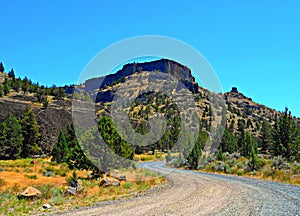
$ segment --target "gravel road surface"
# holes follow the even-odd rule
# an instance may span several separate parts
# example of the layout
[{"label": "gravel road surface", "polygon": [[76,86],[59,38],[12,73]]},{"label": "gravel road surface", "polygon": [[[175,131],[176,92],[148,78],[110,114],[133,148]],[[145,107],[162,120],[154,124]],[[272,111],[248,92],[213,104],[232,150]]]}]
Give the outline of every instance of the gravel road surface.
[{"label": "gravel road surface", "polygon": [[79,209],[75,211],[64,213],[64,215],[113,215],[117,216],[122,215],[231,215],[264,215],[268,216],[273,215],[300,215],[300,187],[291,185],[267,181],[239,177],[195,172],[191,171],[179,170],[165,167],[163,162],[142,163],[141,166],[160,173],[166,176],[169,181],[169,185],[160,190],[154,190],[150,193],[143,196],[117,201],[112,201],[89,208]]}]

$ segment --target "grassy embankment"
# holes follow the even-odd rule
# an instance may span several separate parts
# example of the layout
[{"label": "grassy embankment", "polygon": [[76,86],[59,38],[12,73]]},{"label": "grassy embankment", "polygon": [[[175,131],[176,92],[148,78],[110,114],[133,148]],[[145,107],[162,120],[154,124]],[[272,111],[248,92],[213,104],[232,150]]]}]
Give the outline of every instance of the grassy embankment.
[{"label": "grassy embankment", "polygon": [[234,155],[224,154],[222,160],[218,160],[214,159],[209,162],[204,166],[200,166],[198,171],[205,172],[224,174],[233,174],[233,175],[249,177],[275,181],[298,185],[300,186],[300,164],[296,162],[288,162],[280,157],[274,157],[263,155],[259,155],[259,162],[258,166],[255,170],[251,170],[249,166],[249,159],[244,157],[234,157]]},{"label": "grassy embankment", "polygon": [[[88,206],[100,201],[117,199],[119,198],[130,197],[156,186],[166,181],[160,176],[147,170],[138,169],[127,169],[114,171],[110,174],[123,175],[127,177],[127,182],[121,182],[121,185],[117,187],[99,187],[99,179],[91,180],[87,178],[91,172],[77,170],[76,173],[82,181],[83,191],[74,196],[70,195],[63,195],[68,187],[67,181],[73,173],[66,164],[57,164],[52,162],[48,159],[38,159],[38,165],[32,165],[32,159],[22,159],[18,160],[0,161],[0,215],[28,215],[43,211],[49,211],[53,212],[77,208],[81,206]],[[28,186],[34,187],[41,191],[42,195],[39,199],[32,200],[24,199],[18,200],[17,194],[23,191]],[[41,207],[48,202],[52,207],[46,210]],[[48,177],[42,175],[45,171],[52,174]]]}]

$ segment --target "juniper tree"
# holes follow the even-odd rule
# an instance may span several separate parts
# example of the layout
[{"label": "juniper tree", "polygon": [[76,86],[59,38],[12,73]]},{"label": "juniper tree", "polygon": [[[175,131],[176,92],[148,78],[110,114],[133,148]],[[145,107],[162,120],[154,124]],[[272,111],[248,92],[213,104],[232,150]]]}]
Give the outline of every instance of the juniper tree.
[{"label": "juniper tree", "polygon": [[0,62],[0,72],[4,72],[5,69],[2,62]]},{"label": "juniper tree", "polygon": [[228,128],[225,128],[223,136],[221,141],[220,146],[221,147],[223,152],[225,152],[232,153],[237,151],[238,149],[237,139],[236,139],[232,133]]},{"label": "juniper tree", "polygon": [[9,113],[9,114],[5,121],[1,123],[0,138],[0,158],[3,159],[16,159],[20,158],[20,156],[22,149],[22,141],[23,143],[22,131],[21,126],[18,120],[14,117],[12,113]]},{"label": "juniper tree", "polygon": [[249,166],[250,166],[252,171],[256,170],[258,168],[260,164],[257,154],[257,150],[255,146],[253,144],[251,147],[250,153],[249,157],[250,156]]},{"label": "juniper tree", "polygon": [[15,79],[15,74],[13,68],[12,68],[8,74],[9,77]]},{"label": "juniper tree", "polygon": [[40,131],[40,127],[36,119],[36,117],[35,113],[31,110],[27,108],[23,115],[21,117],[20,124],[21,122],[22,130],[22,134],[24,138],[21,156],[24,158],[31,156],[35,154],[39,154],[41,151],[41,149],[38,144],[40,140],[41,135],[39,129]]},{"label": "juniper tree", "polygon": [[272,128],[270,124],[265,120],[264,120],[262,124],[261,133],[259,137],[259,147],[261,148],[261,152],[264,153],[266,153],[266,151],[270,150],[272,143]]},{"label": "juniper tree", "polygon": [[51,155],[55,160],[55,161],[59,163],[63,162],[67,162],[67,156],[69,152],[68,146],[64,133],[61,131],[60,131],[58,139],[58,143],[54,146],[52,150]]},{"label": "juniper tree", "polygon": [[290,111],[286,108],[284,114],[283,112],[277,120],[276,118],[273,134],[273,146],[272,150],[274,155],[281,155],[286,158],[291,159],[293,156],[295,159],[299,159],[300,149],[300,133],[299,128],[294,121]]}]

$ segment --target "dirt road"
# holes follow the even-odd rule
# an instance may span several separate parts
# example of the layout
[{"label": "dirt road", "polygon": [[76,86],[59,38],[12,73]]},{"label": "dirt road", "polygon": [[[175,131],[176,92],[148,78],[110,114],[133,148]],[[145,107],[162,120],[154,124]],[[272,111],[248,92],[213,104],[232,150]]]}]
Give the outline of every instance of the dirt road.
[{"label": "dirt road", "polygon": [[72,212],[68,212],[67,215],[117,215],[115,216],[124,215],[269,215],[300,215],[300,187],[272,182],[231,176],[218,175],[171,169],[164,167],[164,162],[155,162],[153,163],[145,163],[142,166],[167,175],[166,177],[172,182],[171,185],[161,190],[155,191],[147,195],[126,200],[111,202],[91,208],[77,210]]}]

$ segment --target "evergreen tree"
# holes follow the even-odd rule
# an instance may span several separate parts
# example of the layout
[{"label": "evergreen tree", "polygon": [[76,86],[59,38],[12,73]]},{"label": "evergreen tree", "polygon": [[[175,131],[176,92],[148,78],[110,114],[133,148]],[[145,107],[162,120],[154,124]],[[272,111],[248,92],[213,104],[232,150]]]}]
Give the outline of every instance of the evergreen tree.
[{"label": "evergreen tree", "polygon": [[27,109],[21,118],[22,133],[24,138],[21,156],[25,158],[35,154],[39,154],[41,150],[41,149],[38,144],[39,143],[41,134],[40,135],[39,131],[40,128],[36,119],[36,116],[32,110],[28,109]]},{"label": "evergreen tree", "polygon": [[291,159],[291,157],[298,158],[299,158],[300,150],[299,146],[300,138],[300,133],[299,128],[293,120],[293,118],[290,111],[286,108],[284,113],[275,121],[275,128],[273,134],[273,154],[276,155],[281,155],[286,158]]},{"label": "evergreen tree", "polygon": [[66,157],[66,160],[69,165],[70,168],[87,169],[89,169],[95,171],[97,170],[97,167],[93,164],[91,162],[86,156],[78,142],[74,129],[73,125],[69,125],[67,128],[65,138],[66,136],[66,138],[68,149]]},{"label": "evergreen tree", "polygon": [[21,126],[19,122],[12,114],[10,112],[6,120],[1,124],[0,139],[0,158],[3,159],[16,159],[20,158],[20,156],[22,149],[22,142],[23,140]]},{"label": "evergreen tree", "polygon": [[4,93],[4,89],[2,84],[0,82],[0,97],[3,97]]},{"label": "evergreen tree", "polygon": [[199,165],[201,156],[202,156],[202,149],[206,142],[208,138],[206,132],[201,130],[200,131],[195,144],[190,154],[187,158],[188,165],[190,169],[197,169]]},{"label": "evergreen tree", "polygon": [[77,168],[82,170],[84,169],[88,170],[92,170],[94,173],[99,172],[99,170],[86,156],[82,150],[77,140],[74,129],[72,125],[68,125],[65,135],[61,130],[60,132],[58,142],[53,148],[51,153],[52,159],[53,160],[59,163],[64,162],[66,162],[71,169]]},{"label": "evergreen tree", "polygon": [[98,128],[100,132],[101,135],[105,141],[108,147],[116,154],[123,158],[129,159],[133,159],[134,155],[134,151],[131,147],[130,144],[123,140],[119,135],[114,127],[112,120],[109,117],[105,116],[99,119],[98,124]]},{"label": "evergreen tree", "polygon": [[18,78],[14,80],[12,84],[12,89],[17,92],[19,92],[19,91],[22,87],[22,80],[19,78]]},{"label": "evergreen tree", "polygon": [[48,108],[49,106],[49,102],[47,98],[46,98],[44,102],[43,103],[43,108]]},{"label": "evergreen tree", "polygon": [[2,62],[0,62],[0,72],[4,72],[5,69]]},{"label": "evergreen tree", "polygon": [[228,129],[232,134],[234,131],[234,127],[235,121],[236,120],[232,119],[228,128]]},{"label": "evergreen tree", "polygon": [[245,121],[243,119],[239,119],[238,122],[238,126],[236,136],[238,142],[238,146],[240,150],[241,149],[243,145],[245,138]]},{"label": "evergreen tree", "polygon": [[24,95],[29,89],[29,81],[27,77],[25,76],[23,80],[22,91],[23,89]]},{"label": "evergreen tree", "polygon": [[253,126],[252,122],[250,118],[248,118],[247,121],[247,126],[245,127],[249,128],[253,127]]},{"label": "evergreen tree", "polygon": [[246,156],[246,157],[250,155],[251,149],[253,146],[257,152],[256,148],[257,150],[257,145],[255,140],[253,136],[249,132],[245,132],[243,136],[244,136],[242,142],[241,140],[241,144],[240,151],[241,155]]},{"label": "evergreen tree", "polygon": [[262,124],[261,133],[259,139],[260,137],[259,143],[259,147],[261,148],[261,152],[263,153],[266,153],[266,151],[270,150],[272,142],[272,128],[270,124],[265,120],[264,120]]},{"label": "evergreen tree", "polygon": [[238,150],[238,146],[237,141],[233,134],[232,133],[228,128],[225,128],[224,132],[220,145],[224,153],[225,152],[232,153],[237,151]]},{"label": "evergreen tree", "polygon": [[15,79],[15,74],[13,69],[12,68],[8,74],[9,77]]},{"label": "evergreen tree", "polygon": [[250,159],[249,166],[250,166],[252,171],[256,170],[259,167],[260,163],[257,156],[257,151],[254,145],[251,146],[250,155]]},{"label": "evergreen tree", "polygon": [[9,85],[5,83],[3,87],[4,96],[5,95],[6,95],[10,93],[10,89]]},{"label": "evergreen tree", "polygon": [[60,131],[58,139],[58,143],[54,146],[52,151],[51,154],[55,160],[55,161],[59,163],[63,162],[67,162],[67,157],[66,157],[69,153],[68,145],[64,134],[62,131]]}]

